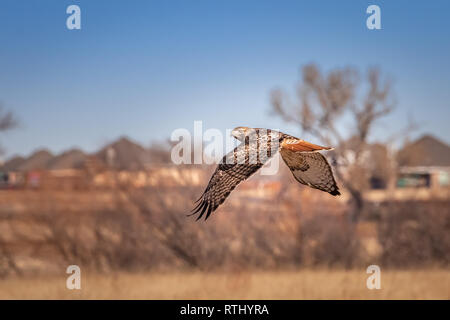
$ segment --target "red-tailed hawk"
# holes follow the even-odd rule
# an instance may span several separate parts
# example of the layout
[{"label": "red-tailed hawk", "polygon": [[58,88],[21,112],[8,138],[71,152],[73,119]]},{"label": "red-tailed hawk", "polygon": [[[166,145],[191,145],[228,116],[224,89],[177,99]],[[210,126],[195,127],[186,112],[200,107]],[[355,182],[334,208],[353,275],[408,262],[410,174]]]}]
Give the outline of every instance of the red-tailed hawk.
[{"label": "red-tailed hawk", "polygon": [[205,220],[221,205],[238,184],[249,177],[258,170],[278,151],[298,182],[329,193],[334,196],[340,195],[339,189],[333,176],[332,169],[323,155],[317,152],[321,150],[330,150],[331,148],[313,144],[281,132],[268,129],[241,127],[236,127],[231,134],[242,143],[232,151],[222,158],[201,197],[197,200],[198,204],[192,211],[192,215],[200,212],[197,221],[206,213]]}]

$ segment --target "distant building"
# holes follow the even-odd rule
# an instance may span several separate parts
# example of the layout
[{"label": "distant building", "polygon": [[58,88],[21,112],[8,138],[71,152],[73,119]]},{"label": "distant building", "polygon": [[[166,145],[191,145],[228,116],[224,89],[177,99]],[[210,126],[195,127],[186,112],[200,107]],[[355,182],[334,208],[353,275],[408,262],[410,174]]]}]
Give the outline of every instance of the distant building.
[{"label": "distant building", "polygon": [[414,142],[406,145],[403,149],[400,150],[397,157],[397,161],[399,169],[396,185],[397,188],[429,188],[433,189],[450,187],[450,147],[445,143],[430,135],[426,135]]},{"label": "distant building", "polygon": [[[426,135],[411,143],[408,143],[400,150],[396,153],[395,161],[386,160],[386,163],[392,162],[396,162],[392,168],[397,168],[385,182],[381,182],[380,176],[390,176],[382,174],[371,179],[371,190],[365,194],[365,198],[370,201],[375,202],[380,202],[388,200],[404,201],[415,200],[427,201],[431,199],[439,199],[446,200],[450,199],[450,147],[445,143],[430,135]],[[379,151],[379,155],[383,153]]]}]

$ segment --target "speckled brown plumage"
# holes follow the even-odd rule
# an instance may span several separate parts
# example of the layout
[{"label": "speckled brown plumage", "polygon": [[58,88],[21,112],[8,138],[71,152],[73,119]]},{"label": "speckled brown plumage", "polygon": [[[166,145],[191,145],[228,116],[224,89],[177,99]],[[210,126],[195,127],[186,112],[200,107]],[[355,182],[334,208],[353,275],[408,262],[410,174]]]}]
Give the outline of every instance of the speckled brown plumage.
[{"label": "speckled brown plumage", "polygon": [[281,147],[280,152],[284,161],[291,171],[294,177],[298,182],[329,193],[335,196],[340,194],[339,189],[333,176],[332,169],[323,155],[317,152],[296,152]]},{"label": "speckled brown plumage", "polygon": [[223,157],[212,176],[202,196],[197,200],[198,204],[193,210],[193,214],[199,213],[198,220],[206,213],[205,220],[221,205],[238,184],[248,178],[257,171],[278,151],[298,182],[334,195],[341,195],[333,176],[331,168],[324,156],[316,151],[321,150],[329,150],[330,148],[319,146],[285,134],[280,132],[267,129],[254,129],[243,127],[239,127],[233,130],[233,135],[242,142],[239,146]]}]

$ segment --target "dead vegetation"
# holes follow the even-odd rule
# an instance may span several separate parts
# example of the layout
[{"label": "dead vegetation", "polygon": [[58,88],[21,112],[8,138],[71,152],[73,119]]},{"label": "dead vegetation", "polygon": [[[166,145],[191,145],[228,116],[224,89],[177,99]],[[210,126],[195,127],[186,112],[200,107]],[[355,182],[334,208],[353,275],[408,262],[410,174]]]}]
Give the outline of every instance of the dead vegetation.
[{"label": "dead vegetation", "polygon": [[[311,190],[293,185],[280,198],[269,200],[242,200],[236,193],[208,223],[197,222],[186,216],[196,195],[201,191],[196,188],[163,188],[123,189],[107,192],[71,193],[70,198],[66,193],[30,191],[26,192],[4,191],[0,194],[0,203],[9,202],[10,209],[3,205],[0,238],[0,274],[4,277],[15,275],[56,274],[72,263],[99,273],[118,272],[146,272],[154,270],[189,270],[214,271],[235,268],[242,270],[280,270],[292,268],[321,267],[353,269],[373,264],[396,268],[425,268],[431,266],[449,267],[450,245],[450,211],[447,201],[419,202],[413,204],[389,203],[372,207],[356,226],[346,218],[345,204],[335,198],[325,197],[319,201],[310,197]],[[292,192],[298,192],[297,198],[284,199]],[[16,207],[11,200],[18,196]]]},{"label": "dead vegetation", "polygon": [[0,280],[0,299],[449,299],[450,273],[446,270],[433,269],[406,271],[381,271],[381,290],[369,290],[366,286],[367,275],[363,268],[358,270],[321,269],[294,271],[247,271],[227,270],[219,272],[195,272],[190,271],[176,272],[121,273],[100,274],[82,271],[81,290],[69,290],[65,289],[66,274],[49,277],[41,277],[11,278]]}]

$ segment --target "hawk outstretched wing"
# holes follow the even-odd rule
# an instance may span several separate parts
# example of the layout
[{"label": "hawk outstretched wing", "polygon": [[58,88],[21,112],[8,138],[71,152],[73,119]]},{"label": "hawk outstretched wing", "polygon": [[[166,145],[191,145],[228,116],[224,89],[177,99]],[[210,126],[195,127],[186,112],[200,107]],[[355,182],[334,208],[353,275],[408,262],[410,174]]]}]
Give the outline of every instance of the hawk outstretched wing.
[{"label": "hawk outstretched wing", "polygon": [[245,180],[261,168],[264,164],[275,152],[266,157],[258,157],[258,161],[254,164],[250,160],[252,148],[256,147],[246,143],[242,143],[232,151],[225,155],[213,174],[202,196],[197,200],[198,204],[193,210],[192,215],[200,212],[197,221],[206,213],[205,220],[209,217],[212,212],[216,210],[218,206],[222,204],[239,183]]},{"label": "hawk outstretched wing", "polygon": [[331,167],[323,155],[314,151],[323,150],[330,150],[331,148],[324,147],[312,144],[302,140],[292,141],[287,140],[281,143],[280,153],[284,161],[291,171],[295,179],[302,184],[327,192],[335,196],[340,194],[339,189],[334,178]]},{"label": "hawk outstretched wing", "polygon": [[219,164],[211,178],[206,189],[198,201],[199,203],[194,209],[192,214],[200,213],[197,219],[198,221],[206,211],[205,221],[209,217],[212,212],[216,210],[219,205],[222,204],[239,183],[245,180],[258,170],[262,166],[257,164],[250,165],[242,164]]}]

